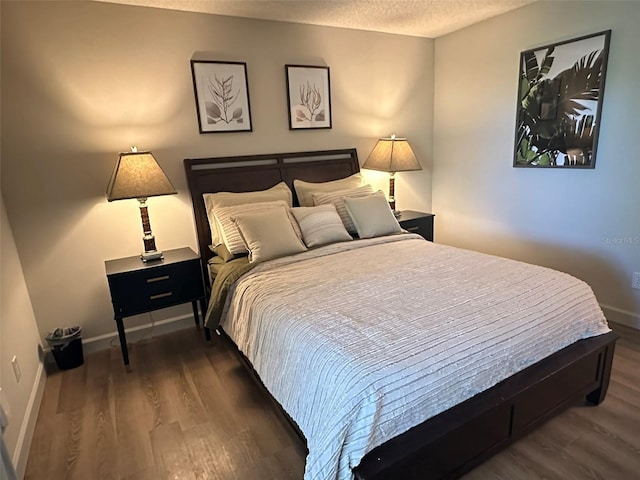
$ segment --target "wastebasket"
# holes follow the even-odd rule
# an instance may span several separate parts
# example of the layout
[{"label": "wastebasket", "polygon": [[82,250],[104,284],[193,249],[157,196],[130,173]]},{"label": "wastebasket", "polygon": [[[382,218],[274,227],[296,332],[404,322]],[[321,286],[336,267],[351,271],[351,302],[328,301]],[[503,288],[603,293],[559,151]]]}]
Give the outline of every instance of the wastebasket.
[{"label": "wastebasket", "polygon": [[50,331],[46,338],[47,342],[51,348],[51,350],[57,365],[60,370],[66,370],[78,367],[84,363],[83,350],[81,336],[81,327],[78,326],[63,328],[56,328]]}]

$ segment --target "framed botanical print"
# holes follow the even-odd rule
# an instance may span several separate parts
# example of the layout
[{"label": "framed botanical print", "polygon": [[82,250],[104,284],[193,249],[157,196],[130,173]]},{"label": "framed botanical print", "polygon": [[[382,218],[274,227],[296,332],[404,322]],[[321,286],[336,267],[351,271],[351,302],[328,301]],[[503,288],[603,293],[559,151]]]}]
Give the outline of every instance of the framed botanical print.
[{"label": "framed botanical print", "polygon": [[252,131],[251,117],[246,63],[240,62],[203,61],[191,60],[191,67],[198,120],[200,133],[214,133]]},{"label": "framed botanical print", "polygon": [[522,52],[520,58],[520,67],[513,167],[541,167],[594,168],[595,166],[611,30],[598,33]]},{"label": "framed botanical print", "polygon": [[285,65],[287,89],[287,95],[289,119],[289,126],[290,130],[305,129],[332,129],[329,67],[315,66]]}]

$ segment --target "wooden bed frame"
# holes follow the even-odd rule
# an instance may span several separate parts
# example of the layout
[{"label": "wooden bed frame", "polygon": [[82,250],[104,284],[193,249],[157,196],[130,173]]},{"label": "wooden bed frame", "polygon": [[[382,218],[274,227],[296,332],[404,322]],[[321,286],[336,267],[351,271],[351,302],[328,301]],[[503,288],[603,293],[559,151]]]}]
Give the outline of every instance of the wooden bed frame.
[{"label": "wooden bed frame", "polygon": [[[567,407],[583,399],[596,405],[604,400],[608,387],[617,336],[613,332],[577,342],[505,380],[497,385],[407,431],[369,452],[353,471],[358,480],[458,478]],[[267,189],[282,181],[286,182],[295,194],[292,181],[297,178],[305,181],[318,182],[343,178],[359,171],[356,149],[308,152],[196,159],[185,159],[184,164],[192,200],[204,278],[208,281],[207,262],[213,255],[209,247],[211,240],[207,216],[202,194],[223,191],[241,192]],[[296,432],[306,441],[293,422]]]}]

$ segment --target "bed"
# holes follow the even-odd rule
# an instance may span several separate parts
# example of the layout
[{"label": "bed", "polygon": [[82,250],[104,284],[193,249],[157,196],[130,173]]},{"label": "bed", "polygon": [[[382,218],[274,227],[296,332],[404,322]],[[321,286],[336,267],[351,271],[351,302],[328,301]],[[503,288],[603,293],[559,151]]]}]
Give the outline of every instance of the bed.
[{"label": "bed", "polygon": [[[368,440],[353,457],[339,460],[333,470],[314,457],[316,438],[305,438],[304,430],[310,431],[309,422],[323,423],[321,412],[312,412],[314,420],[307,420],[302,413],[309,410],[304,401],[320,394],[308,389],[299,397],[287,398],[287,386],[277,385],[289,372],[273,375],[274,365],[255,356],[255,352],[241,344],[238,349],[253,371],[271,394],[309,449],[308,466],[308,478],[345,478],[345,465],[349,467],[348,475],[358,479],[394,479],[457,478],[563,409],[581,399],[597,405],[606,397],[616,338],[607,328],[600,326],[583,338],[558,347],[550,347],[544,357],[521,369],[514,365],[514,373],[496,383],[494,379],[486,378],[487,388],[466,393],[467,397],[450,405],[445,401],[421,422],[414,414],[416,409],[400,409],[399,415],[412,416],[414,423],[410,427],[394,426],[393,419],[386,423],[384,428],[359,436]],[[223,191],[247,192],[267,189],[283,181],[293,190],[293,179],[311,182],[325,182],[347,177],[360,171],[355,149],[185,160],[185,168],[193,205],[204,279],[209,279],[208,263],[214,255],[210,247],[212,241],[203,194]],[[360,255],[363,263],[382,257],[386,251],[393,251],[394,259],[404,257],[408,275],[422,275],[422,270],[456,264],[461,261],[456,255],[469,255],[448,247],[434,245],[410,235],[399,235],[389,238],[360,240],[358,245],[331,245],[297,255],[295,260],[283,259],[269,262],[238,279],[234,286],[242,292],[256,292],[255,297],[233,290],[226,305],[230,317],[243,318],[244,299],[251,305],[271,292],[254,290],[261,285],[274,284],[289,297],[303,298],[305,292],[290,281],[299,272],[325,269],[329,270],[328,259],[342,255],[342,261]],[[305,333],[291,329],[284,336],[268,326],[259,343],[267,348],[272,344],[277,349],[290,349],[285,339]],[[386,321],[371,326],[377,333],[369,338],[372,342],[404,327],[401,323],[385,329]],[[241,328],[233,323],[222,323],[223,329],[239,340],[242,336]],[[433,260],[415,266],[410,259],[428,249]],[[488,271],[496,259],[485,256],[479,259],[478,271]],[[446,344],[439,353],[445,365],[447,357],[458,361],[457,353],[449,355]],[[349,277],[348,288],[355,292],[359,286],[357,276]],[[383,403],[394,395],[392,390],[381,395],[378,401]],[[273,267],[288,272],[278,278],[269,270]],[[380,280],[384,281],[389,265],[381,265]],[[551,274],[538,266],[533,276]],[[290,314],[290,310],[278,312],[285,320]],[[517,328],[534,323],[536,319],[528,319]],[[555,328],[562,329],[568,313]],[[356,384],[354,388],[366,389],[372,386]],[[326,348],[342,350],[333,344],[329,342]],[[413,389],[418,383],[407,383],[405,388]],[[421,355],[405,353],[403,359]],[[488,356],[499,355],[499,346]],[[428,277],[415,277],[421,282],[428,281]],[[484,331],[485,336],[492,338],[492,331]],[[461,349],[466,351],[473,347],[471,343]],[[438,290],[438,285],[432,284],[429,290]],[[301,356],[294,363],[308,361]],[[336,330],[338,341],[344,333]],[[440,369],[439,364],[432,364],[431,369]],[[419,343],[426,343],[430,338],[424,337]],[[375,310],[366,314],[375,318]],[[523,299],[529,294],[522,288]],[[451,379],[455,374],[441,376]],[[345,326],[336,322],[337,329]]]}]

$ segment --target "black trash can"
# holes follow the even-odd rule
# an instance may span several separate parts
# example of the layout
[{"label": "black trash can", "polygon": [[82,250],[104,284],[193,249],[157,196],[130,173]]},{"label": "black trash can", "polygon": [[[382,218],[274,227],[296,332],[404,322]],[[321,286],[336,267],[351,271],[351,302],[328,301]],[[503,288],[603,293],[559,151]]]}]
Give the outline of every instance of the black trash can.
[{"label": "black trash can", "polygon": [[58,328],[54,329],[47,335],[46,339],[50,347],[57,365],[60,370],[66,370],[78,367],[84,363],[83,350],[81,336],[81,327],[75,326],[76,327]]}]

